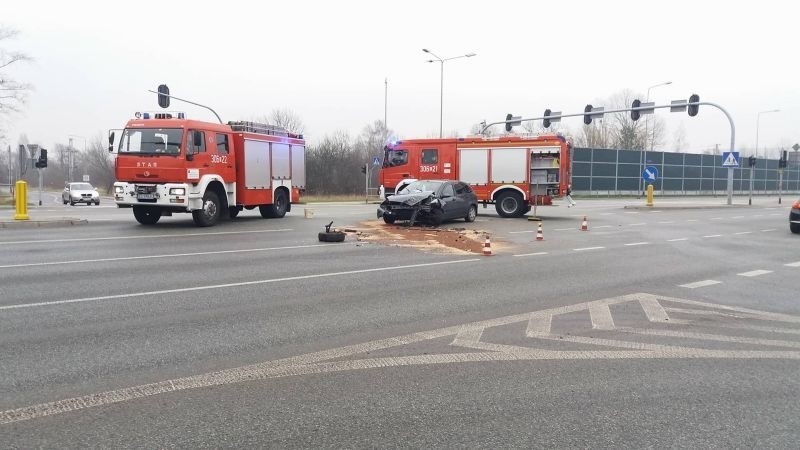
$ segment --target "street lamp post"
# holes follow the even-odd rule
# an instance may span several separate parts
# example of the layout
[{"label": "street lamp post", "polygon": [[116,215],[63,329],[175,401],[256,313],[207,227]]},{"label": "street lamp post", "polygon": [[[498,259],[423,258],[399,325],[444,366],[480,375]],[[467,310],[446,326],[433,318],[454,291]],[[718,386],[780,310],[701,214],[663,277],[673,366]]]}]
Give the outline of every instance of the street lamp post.
[{"label": "street lamp post", "polygon": [[[755,149],[755,155],[758,159],[758,147],[760,120],[760,115],[766,113],[770,113],[779,112],[779,109],[772,109],[758,112],[757,115],[756,138]],[[755,167],[751,167],[750,172],[749,195],[748,204],[752,206],[753,178]]]},{"label": "street lamp post", "polygon": [[[649,115],[645,115],[645,130],[644,143],[642,151],[640,151],[640,170],[642,173],[646,164],[646,158],[648,135]],[[653,88],[668,85],[672,83],[671,81],[667,81],[653,85],[648,87],[646,97],[646,102],[649,102],[650,90]],[[643,195],[643,181],[640,176],[640,196]],[[651,140],[651,153],[654,143],[654,136]]]},{"label": "street lamp post", "polygon": [[440,136],[438,137],[443,138],[443,70],[444,62],[447,61],[460,58],[466,58],[476,56],[476,53],[469,53],[462,55],[446,58],[441,58],[428,49],[422,49],[422,51],[431,55],[436,59],[429,60],[426,62],[432,63],[437,61],[440,62]]}]

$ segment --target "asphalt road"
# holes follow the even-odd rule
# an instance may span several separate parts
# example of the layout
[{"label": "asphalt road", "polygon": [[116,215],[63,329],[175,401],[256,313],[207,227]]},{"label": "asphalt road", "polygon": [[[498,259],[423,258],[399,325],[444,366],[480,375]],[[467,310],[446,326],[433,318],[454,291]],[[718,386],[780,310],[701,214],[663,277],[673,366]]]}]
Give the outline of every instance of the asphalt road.
[{"label": "asphalt road", "polygon": [[[130,212],[103,204],[99,207],[48,205],[29,211],[36,218],[84,217],[89,224],[68,227],[0,229],[0,435],[6,448],[57,447],[560,447],[794,447],[800,437],[800,308],[795,280],[800,272],[799,237],[788,232],[788,206],[760,198],[753,207],[719,207],[725,199],[660,202],[653,210],[632,208],[634,201],[580,200],[576,208],[540,208],[545,240],[535,241],[536,221],[502,219],[485,209],[471,227],[491,234],[494,257],[429,251],[348,239],[342,244],[321,244],[315,236],[330,219],[338,227],[355,227],[374,219],[374,205],[313,205],[314,218],[305,219],[300,205],[283,219],[262,220],[255,210],[212,228],[194,228],[188,215],[167,216],[155,227],[138,226]],[[590,231],[579,231],[584,215]]]}]

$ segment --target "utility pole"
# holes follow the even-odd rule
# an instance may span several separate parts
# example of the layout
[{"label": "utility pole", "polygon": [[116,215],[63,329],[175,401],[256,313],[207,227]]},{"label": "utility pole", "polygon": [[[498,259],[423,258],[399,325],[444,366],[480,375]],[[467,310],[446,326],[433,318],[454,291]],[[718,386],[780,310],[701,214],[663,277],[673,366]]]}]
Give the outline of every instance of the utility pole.
[{"label": "utility pole", "polygon": [[385,78],[385,91],[384,112],[384,128],[388,130],[387,118],[388,100],[388,78]]}]

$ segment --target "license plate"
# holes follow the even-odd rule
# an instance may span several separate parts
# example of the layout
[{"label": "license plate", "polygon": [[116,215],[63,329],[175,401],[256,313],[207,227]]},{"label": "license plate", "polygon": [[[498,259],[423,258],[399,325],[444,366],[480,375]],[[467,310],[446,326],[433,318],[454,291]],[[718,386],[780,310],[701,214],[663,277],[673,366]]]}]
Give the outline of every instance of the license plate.
[{"label": "license plate", "polygon": [[141,200],[147,200],[154,199],[156,198],[156,194],[152,193],[148,193],[150,194],[137,194],[137,198]]}]

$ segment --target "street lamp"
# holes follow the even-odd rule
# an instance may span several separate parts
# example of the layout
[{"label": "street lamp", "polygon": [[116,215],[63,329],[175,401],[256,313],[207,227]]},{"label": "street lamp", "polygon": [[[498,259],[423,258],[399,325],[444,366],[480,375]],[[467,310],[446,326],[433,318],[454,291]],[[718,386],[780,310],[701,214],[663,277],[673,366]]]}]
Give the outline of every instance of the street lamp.
[{"label": "street lamp", "polygon": [[[643,173],[646,163],[646,157],[648,134],[649,114],[645,116],[645,139],[644,143],[643,148],[640,152],[640,169]],[[649,102],[650,90],[653,88],[672,84],[671,80],[653,85],[648,87],[646,97],[646,102]],[[643,181],[640,176],[640,191],[643,195]],[[651,153],[653,148],[654,142],[654,135],[652,140],[651,138]]]},{"label": "street lamp", "polygon": [[757,118],[756,139],[755,152],[755,156],[758,157],[758,145],[759,135],[760,115],[766,113],[771,113],[780,112],[780,109],[775,109],[771,110],[761,111],[757,113]]},{"label": "street lamp", "polygon": [[476,56],[476,53],[470,53],[462,55],[446,58],[441,58],[428,49],[422,49],[422,51],[431,55],[436,59],[429,60],[426,62],[432,63],[437,61],[440,62],[440,72],[441,76],[440,87],[440,138],[444,137],[443,136],[443,70],[443,66],[445,61],[461,58],[466,58]]}]

